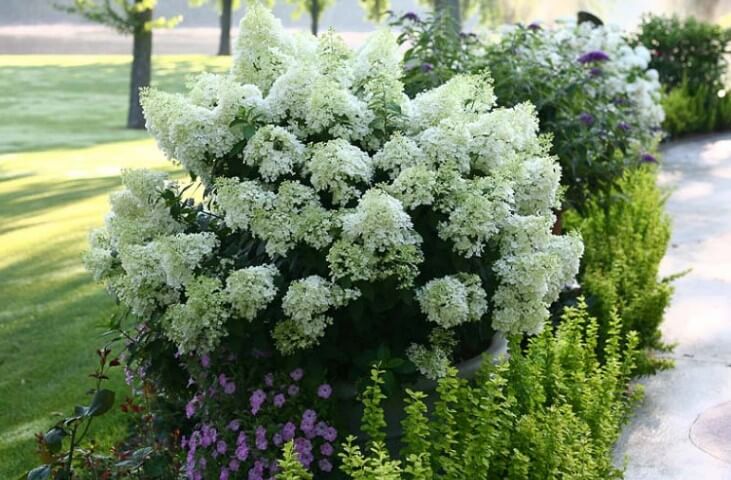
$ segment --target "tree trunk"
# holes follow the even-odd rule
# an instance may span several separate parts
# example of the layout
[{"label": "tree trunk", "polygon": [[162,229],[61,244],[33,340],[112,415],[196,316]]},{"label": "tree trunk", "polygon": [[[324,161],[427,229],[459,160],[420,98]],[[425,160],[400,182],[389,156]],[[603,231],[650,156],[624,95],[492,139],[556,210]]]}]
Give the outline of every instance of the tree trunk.
[{"label": "tree trunk", "polygon": [[218,55],[221,56],[231,55],[231,41],[230,34],[232,18],[232,4],[233,0],[222,0],[222,10],[220,18],[220,38]]},{"label": "tree trunk", "polygon": [[[145,23],[152,19],[152,10],[146,10],[139,13],[134,32],[133,59],[131,74],[129,107],[127,124],[127,128],[136,129],[144,129],[145,125],[145,121],[140,103],[140,88],[149,86],[151,77],[152,30],[145,28]],[[137,4],[142,0],[136,0]]]},{"label": "tree trunk", "polygon": [[434,0],[434,10],[436,14],[448,16],[453,22],[455,34],[459,34],[461,31],[461,16],[459,0]]},{"label": "tree trunk", "polygon": [[318,27],[320,12],[320,5],[319,0],[310,0],[310,4],[311,8],[310,7],[311,19],[311,33],[316,37],[318,33]]}]

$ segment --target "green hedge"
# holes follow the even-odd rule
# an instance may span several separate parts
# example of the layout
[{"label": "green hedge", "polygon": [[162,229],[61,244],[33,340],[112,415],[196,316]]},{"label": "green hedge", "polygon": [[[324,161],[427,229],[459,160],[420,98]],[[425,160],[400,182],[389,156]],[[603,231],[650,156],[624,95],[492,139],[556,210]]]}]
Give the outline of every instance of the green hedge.
[{"label": "green hedge", "polygon": [[[383,372],[376,370],[363,396],[365,411],[362,430],[370,433],[365,450],[352,436],[344,445],[342,469],[348,478],[360,480],[406,479],[475,480],[483,479],[542,480],[550,478],[592,480],[621,478],[623,473],[612,465],[612,449],[632,404],[641,394],[641,390],[632,391],[627,387],[635,364],[637,337],[634,333],[623,335],[620,319],[614,316],[607,332],[603,363],[597,356],[596,334],[599,324],[588,314],[586,305],[582,303],[565,311],[562,322],[555,330],[549,327],[534,337],[523,350],[517,337],[510,342],[511,357],[495,365],[489,361],[485,361],[473,382],[458,378],[455,370],[439,382],[433,407],[426,394],[407,390],[402,451],[397,458],[391,456],[383,443],[384,412],[379,406],[384,397],[381,388]],[[301,478],[288,473],[287,479]]]},{"label": "green hedge", "polygon": [[659,266],[667,250],[671,232],[670,221],[663,208],[667,196],[657,187],[655,168],[649,166],[627,171],[614,192],[616,200],[607,207],[595,201],[589,202],[584,217],[570,211],[566,218],[567,228],[578,230],[584,239],[585,249],[579,280],[588,303],[590,313],[598,319],[600,345],[607,342],[615,314],[620,316],[623,332],[636,331],[639,336],[639,347],[644,350],[640,358],[640,372],[645,373],[668,365],[665,361],[652,358],[652,349],[666,350],[668,346],[662,342],[659,328],[673,292],[671,282],[674,277],[658,278]]}]

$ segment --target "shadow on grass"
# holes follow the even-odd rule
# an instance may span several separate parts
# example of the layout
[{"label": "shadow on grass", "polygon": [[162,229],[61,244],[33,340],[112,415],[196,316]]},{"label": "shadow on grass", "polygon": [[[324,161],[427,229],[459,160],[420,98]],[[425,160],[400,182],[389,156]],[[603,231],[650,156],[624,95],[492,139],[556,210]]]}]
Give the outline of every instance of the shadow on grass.
[{"label": "shadow on grass", "polygon": [[[78,238],[52,242],[30,255],[19,258],[0,269],[0,392],[0,478],[14,479],[23,471],[35,466],[33,433],[48,428],[55,422],[52,412],[70,413],[74,406],[88,400],[84,392],[93,385],[87,375],[95,367],[94,351],[106,342],[100,335],[106,330],[103,326],[115,308],[114,303],[92,279],[90,275],[80,269],[77,254]],[[93,428],[101,437],[108,439],[118,432],[123,420],[116,411]],[[121,399],[126,391],[119,372],[115,372],[111,387]]]},{"label": "shadow on grass", "polygon": [[101,177],[59,181],[51,181],[33,182],[16,190],[0,193],[0,206],[2,204],[0,234],[1,235],[19,227],[10,224],[20,220],[25,217],[31,217],[39,215],[49,210],[58,208],[96,196],[107,193],[120,186],[120,179],[116,177]]}]

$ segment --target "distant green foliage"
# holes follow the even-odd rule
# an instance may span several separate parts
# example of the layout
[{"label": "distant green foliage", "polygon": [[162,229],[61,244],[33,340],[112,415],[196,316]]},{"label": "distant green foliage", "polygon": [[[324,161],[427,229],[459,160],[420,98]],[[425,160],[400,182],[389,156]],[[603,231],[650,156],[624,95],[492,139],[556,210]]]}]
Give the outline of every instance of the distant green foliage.
[{"label": "distant green foliage", "polygon": [[[390,479],[439,480],[488,479],[605,479],[621,478],[623,474],[612,465],[612,449],[629,409],[639,392],[629,394],[628,383],[635,366],[637,337],[634,333],[624,334],[618,317],[614,316],[608,326],[603,363],[596,356],[596,335],[599,325],[587,312],[586,306],[581,301],[578,307],[566,309],[561,325],[555,329],[548,327],[522,350],[518,338],[511,340],[510,358],[495,365],[491,361],[484,362],[473,383],[458,378],[454,369],[438,385],[436,402],[429,413],[425,393],[407,391],[406,416],[402,423],[404,447],[398,460],[387,455],[381,441],[372,442],[370,452],[365,453],[350,440],[342,452],[343,470],[351,479],[365,480]],[[384,372],[375,370],[372,377],[377,380]],[[378,380],[370,388],[379,388]]]},{"label": "distant green foliage", "polygon": [[677,16],[665,17],[650,15],[643,19],[636,41],[646,46],[652,53],[651,67],[658,71],[661,83],[669,88],[675,88],[686,82],[693,93],[700,88],[717,89],[721,87],[727,66],[725,56],[731,37],[731,31],[716,25],[701,21],[692,17],[681,19]]},{"label": "distant green foliage", "polygon": [[663,107],[666,114],[666,118],[663,127],[671,136],[676,137],[686,134],[703,133],[726,130],[731,128],[731,96],[727,95],[719,97],[717,88],[702,86],[694,91],[690,89],[689,84],[685,82],[668,92],[663,101]]},{"label": "distant green foliage", "polygon": [[731,125],[731,98],[718,96],[718,92],[724,89],[728,64],[726,57],[731,39],[731,30],[692,18],[681,19],[676,17],[646,16],[643,21],[635,41],[644,45],[650,50],[652,55],[650,66],[658,71],[660,80],[667,92],[663,102],[666,117],[663,127],[673,138],[685,134],[711,132],[728,129]]},{"label": "distant green foliage", "polygon": [[652,166],[628,171],[620,181],[615,194],[618,200],[605,208],[596,202],[590,202],[583,219],[574,213],[567,215],[567,225],[580,231],[584,241],[585,249],[579,281],[586,296],[591,314],[597,318],[600,351],[610,342],[615,314],[620,317],[624,333],[635,330],[639,336],[639,347],[645,351],[640,358],[640,372],[644,373],[666,365],[661,361],[650,357],[648,349],[668,349],[662,341],[659,328],[673,291],[671,283],[674,277],[658,279],[659,264],[666,253],[670,237],[670,221],[663,209],[665,196],[656,185],[656,176]]},{"label": "distant green foliage", "polygon": [[108,26],[124,34],[132,34],[138,29],[143,28],[149,30],[155,28],[170,28],[176,26],[182,19],[182,15],[169,18],[159,17],[152,19],[152,13],[157,4],[157,0],[73,0],[72,5],[56,4],[57,8],[68,13],[77,14],[91,21]]}]

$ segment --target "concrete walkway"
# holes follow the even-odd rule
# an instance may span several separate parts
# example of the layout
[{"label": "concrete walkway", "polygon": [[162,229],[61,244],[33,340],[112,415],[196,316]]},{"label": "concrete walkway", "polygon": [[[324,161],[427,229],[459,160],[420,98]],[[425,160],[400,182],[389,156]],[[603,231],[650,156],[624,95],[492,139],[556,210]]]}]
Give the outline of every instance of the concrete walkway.
[{"label": "concrete walkway", "polygon": [[665,149],[661,184],[674,189],[666,207],[673,220],[672,246],[662,266],[662,274],[669,274],[692,268],[690,273],[676,282],[676,292],[663,327],[664,340],[678,343],[672,356],[676,362],[676,368],[642,380],[646,388],[646,399],[624,431],[617,448],[617,463],[627,460],[626,480],[731,480],[731,351],[731,135],[713,135],[671,144]]}]

